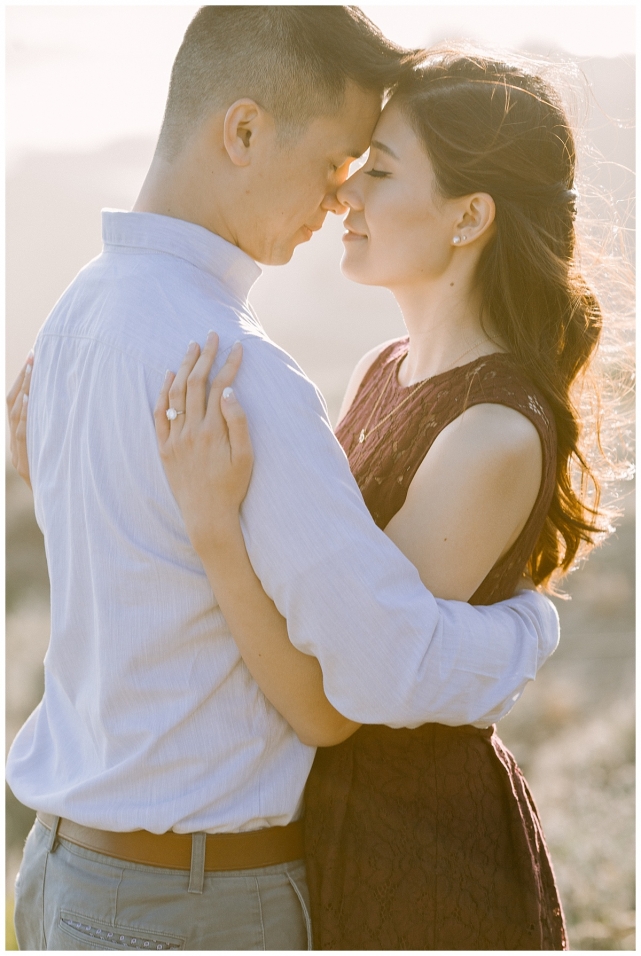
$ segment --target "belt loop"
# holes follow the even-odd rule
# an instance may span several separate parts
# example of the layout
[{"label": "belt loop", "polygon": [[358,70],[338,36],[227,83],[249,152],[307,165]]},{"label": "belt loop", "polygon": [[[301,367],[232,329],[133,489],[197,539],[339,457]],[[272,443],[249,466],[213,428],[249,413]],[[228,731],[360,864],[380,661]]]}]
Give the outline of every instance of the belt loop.
[{"label": "belt loop", "polygon": [[52,825],[49,832],[46,847],[47,853],[51,853],[54,850],[56,843],[58,829],[61,818],[58,816],[53,817]]},{"label": "belt loop", "polygon": [[192,834],[191,865],[188,892],[201,894],[203,891],[205,867],[206,832],[197,832]]}]

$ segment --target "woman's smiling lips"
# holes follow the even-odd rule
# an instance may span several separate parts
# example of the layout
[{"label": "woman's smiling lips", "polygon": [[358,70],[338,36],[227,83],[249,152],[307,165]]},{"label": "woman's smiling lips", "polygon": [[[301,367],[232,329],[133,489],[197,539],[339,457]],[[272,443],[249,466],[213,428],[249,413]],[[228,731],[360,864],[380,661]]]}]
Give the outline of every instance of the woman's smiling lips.
[{"label": "woman's smiling lips", "polygon": [[351,224],[345,223],[344,224],[346,231],[342,237],[343,242],[350,242],[360,240],[367,240],[367,235],[359,233],[355,231]]}]

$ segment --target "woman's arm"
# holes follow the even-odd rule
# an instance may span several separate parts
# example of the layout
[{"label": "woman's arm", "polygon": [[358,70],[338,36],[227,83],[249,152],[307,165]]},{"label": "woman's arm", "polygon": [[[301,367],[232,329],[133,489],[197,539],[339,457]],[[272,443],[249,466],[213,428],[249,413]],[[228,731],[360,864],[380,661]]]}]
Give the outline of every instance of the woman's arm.
[{"label": "woman's arm", "polygon": [[235,519],[197,549],[213,590],[246,665],[267,698],[293,728],[301,741],[311,746],[328,746],[340,743],[357,730],[360,725],[343,716],[331,704],[324,694],[322,673],[318,660],[297,650],[289,640],[286,621],[266,594],[249,561],[239,521]]},{"label": "woman's arm", "polygon": [[[239,509],[248,487],[252,464],[252,452],[244,413],[235,398],[226,391],[235,377],[243,353],[239,346],[232,351],[225,365],[214,380],[207,401],[206,384],[217,350],[217,337],[211,333],[200,356],[198,347],[192,347],[175,378],[168,374],[155,410],[156,428],[162,460],[174,494],[181,508],[189,536],[201,560],[217,600],[248,669],[268,699],[293,728],[302,742],[312,746],[327,746],[341,742],[361,726],[340,714],[325,697],[321,669],[316,659],[297,650],[289,640],[286,621],[266,594],[249,561],[240,525]],[[186,413],[169,422],[165,414],[170,406]]]},{"label": "woman's arm", "polygon": [[411,482],[405,502],[386,527],[384,531],[417,568],[424,584],[439,598],[467,601],[499,558],[511,547],[527,521],[538,495],[542,473],[542,448],[536,427],[516,410],[501,405],[485,404],[471,407],[439,434]]}]

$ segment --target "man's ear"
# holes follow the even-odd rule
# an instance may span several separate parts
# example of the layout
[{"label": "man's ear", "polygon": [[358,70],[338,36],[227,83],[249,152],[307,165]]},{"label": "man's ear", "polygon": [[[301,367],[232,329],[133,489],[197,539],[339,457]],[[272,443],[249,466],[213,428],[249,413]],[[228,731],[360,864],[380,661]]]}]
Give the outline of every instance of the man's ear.
[{"label": "man's ear", "polygon": [[251,150],[260,127],[264,125],[264,111],[252,99],[240,99],[232,104],[228,109],[225,116],[223,129],[224,145],[227,153],[233,164],[237,166],[246,166],[250,164],[251,158]]}]

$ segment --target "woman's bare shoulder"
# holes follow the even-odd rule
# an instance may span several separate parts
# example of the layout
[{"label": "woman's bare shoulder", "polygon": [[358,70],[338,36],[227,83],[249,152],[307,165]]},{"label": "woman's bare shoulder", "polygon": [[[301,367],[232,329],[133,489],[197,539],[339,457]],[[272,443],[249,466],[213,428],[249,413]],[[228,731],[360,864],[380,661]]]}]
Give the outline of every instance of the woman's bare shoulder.
[{"label": "woman's bare shoulder", "polygon": [[488,506],[505,507],[506,496],[512,499],[517,510],[529,512],[537,495],[541,480],[543,459],[542,446],[536,426],[525,416],[511,407],[495,404],[485,403],[470,407],[440,432],[418,470],[410,486],[407,499],[420,507],[433,495],[436,485],[440,486],[446,496],[455,485],[462,496],[473,490],[475,499],[486,497]]},{"label": "woman's bare shoulder", "polygon": [[538,454],[540,450],[540,441],[538,429],[529,418],[515,408],[497,403],[480,403],[468,408],[443,431],[443,435],[459,441],[472,441],[480,447],[484,447],[489,452],[528,456],[534,453]]},{"label": "woman's bare shoulder", "polygon": [[524,414],[509,406],[491,403],[472,405],[439,434],[419,471],[430,472],[435,468],[446,476],[448,469],[464,468],[471,479],[479,481],[484,476],[490,490],[493,484],[497,489],[506,480],[521,489],[526,503],[534,492],[535,498],[541,479],[543,460],[541,440],[537,428]]},{"label": "woman's bare shoulder", "polygon": [[437,596],[457,600],[468,600],[500,557],[508,551],[525,525],[539,493],[542,471],[542,447],[536,427],[521,413],[507,406],[487,403],[470,407],[438,434],[410,484],[405,502],[386,528],[386,532],[418,569],[424,583]]}]

